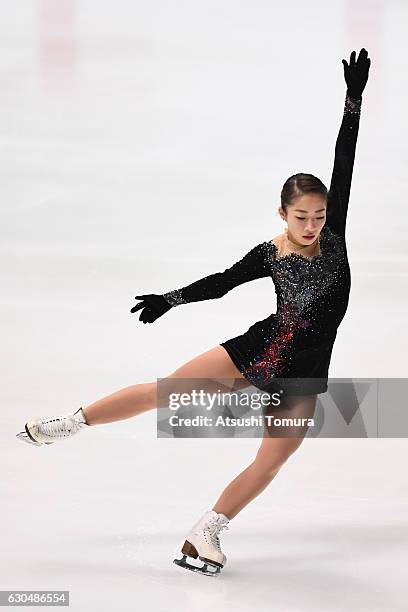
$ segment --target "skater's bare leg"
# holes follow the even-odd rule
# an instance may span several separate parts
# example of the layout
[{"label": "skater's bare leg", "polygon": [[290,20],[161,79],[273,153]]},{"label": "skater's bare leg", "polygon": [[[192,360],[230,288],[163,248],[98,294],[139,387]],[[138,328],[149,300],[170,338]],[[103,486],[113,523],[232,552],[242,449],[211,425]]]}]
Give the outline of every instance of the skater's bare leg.
[{"label": "skater's bare leg", "polygon": [[147,383],[141,383],[126,387],[92,403],[83,409],[85,416],[88,425],[93,425],[102,424],[127,419],[152,409],[156,404],[156,382],[149,382]]},{"label": "skater's bare leg", "polygon": [[[102,424],[130,418],[157,407],[157,381],[131,385],[111,394],[83,408],[88,425]],[[226,351],[222,346],[218,345],[197,356],[177,369],[167,378],[194,379],[200,378],[207,379],[239,379],[244,380],[241,373],[237,369]]]},{"label": "skater's bare leg", "polygon": [[[267,487],[287,460],[301,444],[307,432],[307,427],[287,430],[288,437],[273,437],[274,431],[272,426],[265,430],[265,434],[254,461],[229,484],[223,492],[212,509],[219,513],[225,514],[230,520]],[[283,411],[273,410],[274,416],[297,417],[312,418],[314,413],[317,395],[287,397]]]}]

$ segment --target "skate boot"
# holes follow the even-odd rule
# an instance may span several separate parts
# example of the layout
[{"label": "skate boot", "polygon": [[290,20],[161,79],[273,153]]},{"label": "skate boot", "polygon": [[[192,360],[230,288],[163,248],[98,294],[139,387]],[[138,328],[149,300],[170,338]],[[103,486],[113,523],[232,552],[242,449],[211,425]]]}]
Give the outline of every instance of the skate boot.
[{"label": "skate boot", "polygon": [[79,408],[74,414],[36,418],[29,421],[25,424],[25,431],[17,433],[16,437],[21,440],[40,447],[44,444],[49,444],[66,439],[77,433],[84,428],[87,424],[82,408]]},{"label": "skate boot", "polygon": [[[226,563],[227,558],[222,552],[218,535],[222,529],[230,529],[227,525],[229,519],[224,515],[211,510],[206,512],[199,521],[195,524],[187,535],[181,550],[182,559],[176,558],[173,562],[181,567],[210,576],[215,576],[219,574],[222,568]],[[196,560],[197,565],[186,562],[187,557]]]}]

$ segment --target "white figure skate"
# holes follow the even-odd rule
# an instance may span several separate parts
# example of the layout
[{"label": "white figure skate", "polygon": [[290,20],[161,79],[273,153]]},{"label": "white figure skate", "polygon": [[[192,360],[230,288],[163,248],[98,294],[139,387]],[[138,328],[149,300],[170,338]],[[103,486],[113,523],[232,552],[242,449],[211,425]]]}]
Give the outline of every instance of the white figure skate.
[{"label": "white figure skate", "polygon": [[[230,529],[227,525],[229,519],[223,514],[219,514],[214,511],[207,511],[193,527],[187,535],[181,550],[182,559],[175,558],[173,562],[181,567],[210,576],[214,576],[218,575],[225,564],[227,559],[221,550],[220,543],[218,535],[222,529]],[[197,560],[197,563],[202,562],[202,564],[197,566],[187,562],[187,557]]]},{"label": "white figure skate", "polygon": [[25,431],[15,434],[17,438],[28,443],[38,446],[45,444],[49,444],[66,439],[77,433],[84,428],[87,424],[82,408],[79,408],[74,414],[44,417],[36,418],[29,421],[25,424]]}]

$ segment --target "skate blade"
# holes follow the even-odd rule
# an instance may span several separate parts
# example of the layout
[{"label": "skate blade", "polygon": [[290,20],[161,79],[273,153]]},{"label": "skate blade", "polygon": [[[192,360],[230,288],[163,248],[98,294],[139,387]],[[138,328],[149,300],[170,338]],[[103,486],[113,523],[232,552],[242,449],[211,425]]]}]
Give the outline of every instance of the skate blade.
[{"label": "skate blade", "polygon": [[197,565],[197,566],[187,562],[187,556],[183,554],[182,559],[174,559],[173,563],[184,569],[188,569],[195,572],[199,573],[203,575],[214,577],[219,576],[221,568],[212,564],[208,562],[200,562],[204,565],[201,566]]},{"label": "skate blade", "polygon": [[19,439],[27,443],[37,446],[42,446],[42,443],[34,441],[28,436],[26,432],[20,432],[15,436]]},{"label": "skate blade", "polygon": [[19,439],[23,441],[36,446],[40,446],[53,444],[53,442],[43,442],[45,443],[35,441],[29,436],[28,436],[26,432],[20,432],[15,436]]}]

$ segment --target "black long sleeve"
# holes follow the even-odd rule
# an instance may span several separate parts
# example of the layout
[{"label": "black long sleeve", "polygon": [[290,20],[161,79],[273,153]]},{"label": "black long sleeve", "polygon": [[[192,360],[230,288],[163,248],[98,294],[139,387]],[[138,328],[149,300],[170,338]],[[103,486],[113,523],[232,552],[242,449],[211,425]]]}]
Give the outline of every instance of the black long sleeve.
[{"label": "black long sleeve", "polygon": [[266,257],[266,241],[254,247],[240,260],[222,272],[215,273],[198,280],[187,286],[182,288],[173,290],[163,294],[163,296],[170,305],[175,306],[185,303],[221,298],[233,288],[246,282],[271,275],[270,265],[268,268]]},{"label": "black long sleeve", "polygon": [[330,186],[328,194],[327,207],[326,223],[333,232],[344,237],[354,162],[357,138],[358,134],[362,99],[355,99],[346,94],[343,117],[336,143],[334,164]]}]

